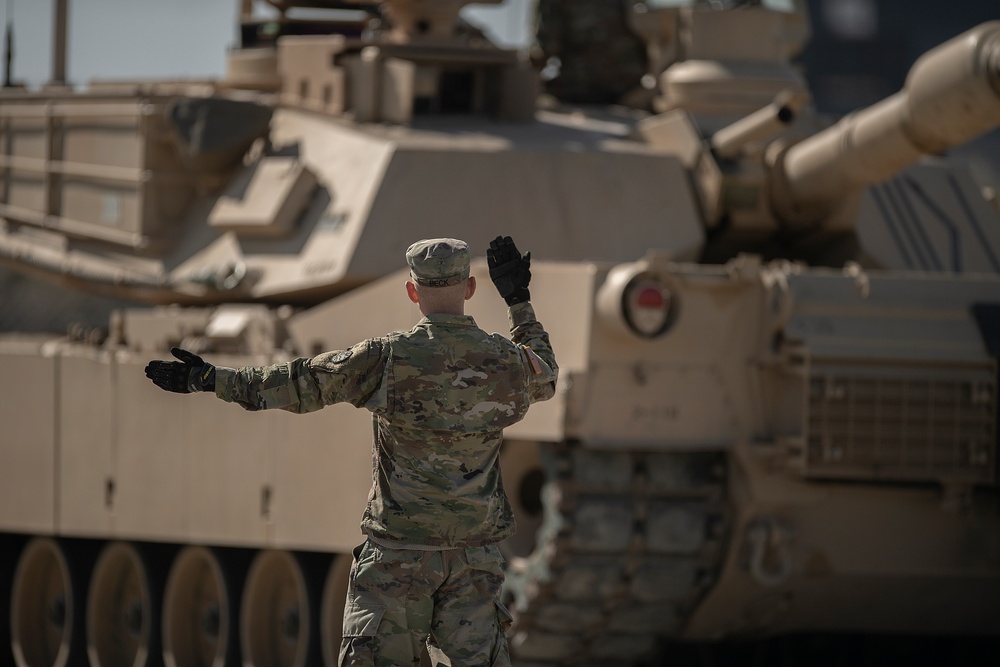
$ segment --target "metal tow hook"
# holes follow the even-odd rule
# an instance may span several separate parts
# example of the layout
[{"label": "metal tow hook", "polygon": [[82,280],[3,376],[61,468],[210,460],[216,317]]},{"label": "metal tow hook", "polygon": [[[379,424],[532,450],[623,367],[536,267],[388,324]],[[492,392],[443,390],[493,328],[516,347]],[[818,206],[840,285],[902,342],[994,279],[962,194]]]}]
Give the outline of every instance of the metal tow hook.
[{"label": "metal tow hook", "polygon": [[764,585],[773,587],[782,584],[789,576],[791,569],[790,547],[791,543],[791,529],[773,517],[767,517],[754,520],[748,526],[746,532],[746,541],[750,549],[749,570],[754,579]]}]

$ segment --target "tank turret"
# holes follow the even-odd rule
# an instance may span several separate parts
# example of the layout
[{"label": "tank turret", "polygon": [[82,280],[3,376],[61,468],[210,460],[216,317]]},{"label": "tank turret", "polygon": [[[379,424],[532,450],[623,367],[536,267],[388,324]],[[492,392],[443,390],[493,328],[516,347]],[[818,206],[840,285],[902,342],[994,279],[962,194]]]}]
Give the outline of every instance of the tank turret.
[{"label": "tank turret", "polygon": [[773,206],[783,224],[793,228],[807,227],[831,214],[846,197],[865,187],[885,181],[924,155],[938,155],[953,147],[967,142],[1000,125],[1000,25],[999,21],[983,24],[924,55],[913,67],[901,92],[877,104],[847,116],[836,125],[798,143],[777,156],[772,167],[774,173]]},{"label": "tank turret", "polygon": [[[226,78],[212,82],[99,82],[83,91],[16,92],[5,97],[0,114],[11,140],[0,162],[1,196],[0,259],[61,282],[107,295],[151,302],[220,302],[233,299],[313,303],[376,278],[395,265],[395,253],[384,253],[376,219],[393,226],[397,205],[377,193],[400,190],[416,180],[400,172],[399,163],[432,146],[395,137],[391,126],[407,126],[443,114],[523,124],[533,119],[536,74],[517,52],[498,48],[458,18],[466,0],[411,0],[336,2],[289,0],[270,3],[280,14],[263,20],[254,14],[252,3],[242,3],[242,45],[230,52]],[[368,126],[380,151],[338,146],[335,157],[325,154],[351,122]],[[468,146],[481,163],[505,149],[507,140]],[[303,263],[301,239],[313,237],[314,258]],[[39,233],[60,238],[58,249],[39,242]],[[292,11],[305,8],[320,14],[304,18]],[[465,207],[474,208],[475,194],[469,190]],[[351,248],[359,241],[369,248],[358,254]],[[345,8],[372,12],[361,17]]]},{"label": "tank turret", "polygon": [[[909,187],[904,171],[924,156],[941,156],[947,149],[969,141],[1000,124],[1000,22],[987,22],[926,53],[913,67],[901,92],[823,129],[806,91],[793,87],[779,93],[770,104],[730,122],[722,123],[739,105],[718,105],[710,110],[697,99],[637,123],[637,136],[656,148],[678,157],[693,176],[707,233],[703,258],[707,261],[722,261],[744,251],[835,266],[852,259],[867,265],[904,268],[905,239],[885,237],[894,222],[878,200],[880,187],[899,177],[904,185],[902,194],[916,217],[932,218],[940,213],[922,210],[928,201],[947,202],[949,224],[957,230],[952,240],[943,240],[941,245],[969,245],[954,252],[979,258],[964,269],[997,270],[988,250],[984,253],[970,246],[982,245],[975,229],[980,225],[991,225],[996,213],[984,194],[964,173],[932,168],[933,162],[913,167],[925,189],[934,191],[928,199]],[[739,81],[730,80],[726,86],[739,88]]]}]

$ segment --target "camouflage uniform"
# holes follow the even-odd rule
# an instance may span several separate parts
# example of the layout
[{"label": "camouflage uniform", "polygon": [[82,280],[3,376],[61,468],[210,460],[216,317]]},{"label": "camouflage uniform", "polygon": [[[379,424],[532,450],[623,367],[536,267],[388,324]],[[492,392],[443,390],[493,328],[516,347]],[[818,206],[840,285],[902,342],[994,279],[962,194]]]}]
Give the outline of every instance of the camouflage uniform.
[{"label": "camouflage uniform", "polygon": [[[442,651],[460,665],[508,665],[506,642],[501,630],[510,619],[498,598],[503,576],[502,558],[495,544],[514,533],[514,517],[503,487],[498,460],[503,428],[522,419],[530,403],[552,397],[558,369],[547,336],[528,302],[509,307],[511,339],[481,330],[469,315],[427,314],[412,330],[363,341],[350,348],[263,368],[217,369],[216,395],[251,410],[277,408],[304,414],[341,401],[372,411],[374,429],[373,484],[361,526],[369,540],[356,550],[345,613],[342,664],[399,666],[419,663],[421,646],[429,634],[431,657]],[[429,267],[408,255],[417,279],[421,270],[432,275],[423,281],[448,285],[450,265]],[[469,276],[466,250],[464,276]]]}]

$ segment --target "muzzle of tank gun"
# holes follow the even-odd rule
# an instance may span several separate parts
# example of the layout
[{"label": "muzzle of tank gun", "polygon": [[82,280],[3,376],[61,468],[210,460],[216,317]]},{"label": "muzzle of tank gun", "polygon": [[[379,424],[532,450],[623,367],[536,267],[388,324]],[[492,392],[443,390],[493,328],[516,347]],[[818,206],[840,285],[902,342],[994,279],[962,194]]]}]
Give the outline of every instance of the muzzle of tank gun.
[{"label": "muzzle of tank gun", "polygon": [[793,121],[795,117],[808,100],[808,95],[786,91],[777,95],[772,103],[718,131],[711,137],[710,146],[719,159],[729,160],[738,158],[745,147],[755,142],[769,139]]},{"label": "muzzle of tank gun", "polygon": [[777,216],[789,229],[804,229],[822,222],[845,198],[866,187],[886,180],[927,154],[939,154],[951,147],[962,144],[1000,125],[1000,21],[991,21],[980,25],[923,55],[912,67],[903,90],[880,102],[847,116],[837,124],[777,154],[772,163],[772,205]]}]

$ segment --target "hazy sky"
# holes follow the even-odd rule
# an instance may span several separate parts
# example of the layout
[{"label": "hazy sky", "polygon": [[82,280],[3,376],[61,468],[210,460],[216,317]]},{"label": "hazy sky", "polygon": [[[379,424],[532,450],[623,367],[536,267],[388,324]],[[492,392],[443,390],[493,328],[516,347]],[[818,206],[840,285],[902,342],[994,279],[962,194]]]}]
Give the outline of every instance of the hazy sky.
[{"label": "hazy sky", "polygon": [[[171,78],[176,77],[195,78],[218,77],[224,73],[226,48],[235,43],[238,0],[68,0],[70,9],[67,77],[72,84],[81,84],[95,78],[127,79],[140,77]],[[54,0],[0,0],[1,18],[4,26],[11,15],[14,23],[14,79],[34,86],[48,81],[51,73],[51,42]],[[502,5],[470,7],[465,10],[465,18],[483,26],[501,43],[521,44],[525,42],[530,0],[506,0]]]}]

